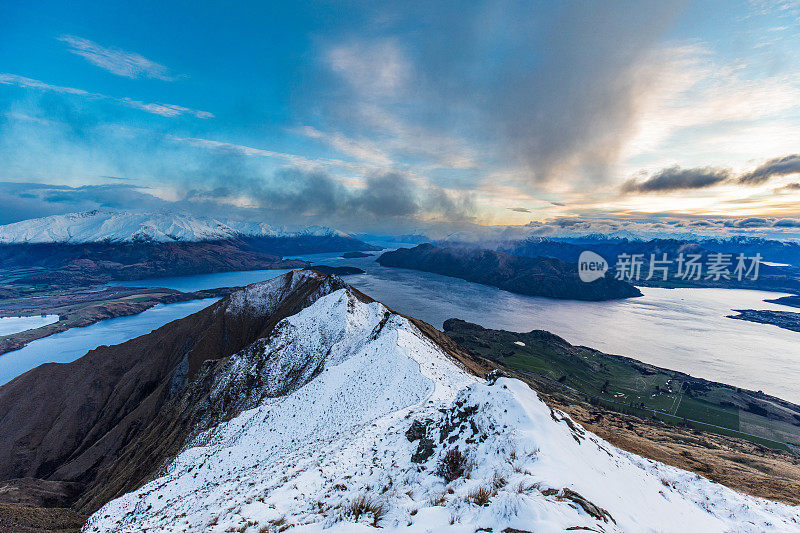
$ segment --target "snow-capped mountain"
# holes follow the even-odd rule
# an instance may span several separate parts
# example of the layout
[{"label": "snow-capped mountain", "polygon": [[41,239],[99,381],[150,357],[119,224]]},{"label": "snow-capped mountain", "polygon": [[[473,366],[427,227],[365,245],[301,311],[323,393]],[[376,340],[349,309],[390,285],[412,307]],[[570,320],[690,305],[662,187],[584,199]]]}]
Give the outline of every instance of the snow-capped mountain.
[{"label": "snow-capped mountain", "polygon": [[244,236],[251,237],[346,236],[345,234],[334,229],[318,226],[308,227],[293,231],[256,222],[222,220],[175,213],[149,213],[95,210],[87,212],[65,214],[27,220],[0,226],[0,244],[120,242],[140,241],[163,242],[187,242],[221,240]]},{"label": "snow-capped mountain", "polygon": [[[201,413],[207,425],[194,434],[173,459],[144,486],[110,501],[91,516],[84,532],[192,531],[372,531],[376,525],[387,531],[562,531],[567,530],[644,532],[800,531],[800,509],[743,495],[694,474],[623,452],[577,425],[566,415],[545,405],[525,383],[502,377],[485,381],[474,376],[418,324],[359,293],[337,278],[310,272],[296,272],[247,288],[220,303],[214,312],[230,318],[269,313],[300,297],[294,291],[314,281],[313,292],[303,296],[309,304],[278,322],[266,335],[217,364],[204,366],[194,380],[203,385]],[[185,404],[193,384],[176,402]]]}]

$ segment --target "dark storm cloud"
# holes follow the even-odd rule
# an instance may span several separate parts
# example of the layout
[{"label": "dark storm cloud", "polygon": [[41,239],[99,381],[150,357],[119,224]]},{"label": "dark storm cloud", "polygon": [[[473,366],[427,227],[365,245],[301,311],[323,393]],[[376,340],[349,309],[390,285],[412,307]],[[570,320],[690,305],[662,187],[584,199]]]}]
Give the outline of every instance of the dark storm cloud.
[{"label": "dark storm cloud", "polygon": [[228,200],[244,197],[250,199],[256,209],[269,219],[295,224],[321,224],[361,230],[375,223],[387,224],[410,223],[424,219],[445,219],[451,221],[467,221],[472,219],[476,208],[471,193],[452,194],[438,187],[418,183],[402,172],[375,172],[362,179],[363,186],[347,186],[338,178],[323,170],[309,170],[297,168],[284,168],[271,173],[263,171],[256,160],[245,155],[222,151],[184,177],[184,195],[187,201]]},{"label": "dark storm cloud", "polygon": [[726,181],[731,178],[730,170],[713,167],[704,167],[683,169],[677,165],[660,170],[644,181],[630,180],[624,183],[622,187],[623,192],[655,193],[708,188]]},{"label": "dark storm cloud", "polygon": [[800,173],[800,155],[794,154],[770,160],[750,172],[741,175],[738,180],[741,184],[754,185],[763,183],[776,176],[782,176],[796,173]]},{"label": "dark storm cloud", "polygon": [[[747,186],[759,186],[774,177],[800,173],[800,155],[789,155],[770,160],[751,171],[737,175],[733,174],[730,170],[718,167],[701,167],[684,169],[678,166],[674,166],[662,169],[643,181],[633,178],[623,183],[620,189],[624,193],[666,193],[675,191],[703,189],[726,183],[736,183]],[[776,189],[775,193],[789,191],[800,190],[800,183],[792,183]],[[731,200],[732,203],[743,203],[742,199]],[[760,199],[753,198],[750,202],[756,202]]]},{"label": "dark storm cloud", "polygon": [[[403,126],[419,128],[433,136],[448,135],[491,150],[497,158],[509,158],[529,169],[528,179],[544,182],[565,165],[575,165],[595,178],[605,177],[606,165],[616,161],[622,144],[633,130],[642,103],[654,91],[661,64],[652,57],[685,1],[593,3],[579,2],[511,2],[419,2],[372,5],[365,16],[354,18],[353,27],[322,38],[322,73],[314,78],[325,82],[305,89],[303,103],[326,112],[330,126],[355,137],[385,134],[376,124],[375,116],[392,122],[393,117],[402,117]],[[406,147],[425,145],[412,136]],[[331,61],[330,50],[338,52]]]}]

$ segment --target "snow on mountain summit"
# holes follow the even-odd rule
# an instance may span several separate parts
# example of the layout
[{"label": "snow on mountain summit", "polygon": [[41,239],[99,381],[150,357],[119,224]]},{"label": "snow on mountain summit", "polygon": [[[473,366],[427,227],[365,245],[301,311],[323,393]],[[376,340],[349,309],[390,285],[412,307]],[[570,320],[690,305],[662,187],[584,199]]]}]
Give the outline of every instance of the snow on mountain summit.
[{"label": "snow on mountain summit", "polygon": [[181,214],[163,213],[149,213],[95,210],[87,212],[65,214],[27,220],[0,226],[0,244],[45,243],[131,242],[140,241],[163,242],[220,240],[246,236],[256,237],[345,236],[340,232],[327,227],[314,226],[295,231],[288,231],[282,228],[275,228],[265,223],[223,220]]},{"label": "snow on mountain summit", "polygon": [[[605,531],[800,531],[800,509],[743,495],[694,474],[623,452],[572,422],[567,415],[544,404],[525,383],[507,378],[485,381],[472,376],[408,319],[352,290],[337,283],[310,305],[279,322],[272,333],[227,359],[211,378],[209,405],[242,402],[240,413],[201,432],[149,483],[106,504],[91,517],[83,531],[233,531],[256,532],[285,531],[318,532],[373,531],[376,526],[388,531]],[[239,313],[275,301],[292,283],[271,281],[249,287],[227,307],[225,313]]]}]

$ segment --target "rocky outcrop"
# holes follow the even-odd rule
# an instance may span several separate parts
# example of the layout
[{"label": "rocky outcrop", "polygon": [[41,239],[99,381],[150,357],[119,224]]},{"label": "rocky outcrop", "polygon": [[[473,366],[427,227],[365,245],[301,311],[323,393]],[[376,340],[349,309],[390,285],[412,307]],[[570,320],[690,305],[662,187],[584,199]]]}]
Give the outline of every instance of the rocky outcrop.
[{"label": "rocky outcrop", "polygon": [[508,291],[531,296],[594,301],[618,299],[641,296],[641,292],[630,284],[607,276],[588,283],[582,282],[578,276],[577,265],[548,257],[519,257],[491,250],[478,250],[467,248],[445,248],[427,244],[423,244],[410,249],[400,249],[382,254],[377,260],[383,266],[413,269],[445,275],[500,288]]}]

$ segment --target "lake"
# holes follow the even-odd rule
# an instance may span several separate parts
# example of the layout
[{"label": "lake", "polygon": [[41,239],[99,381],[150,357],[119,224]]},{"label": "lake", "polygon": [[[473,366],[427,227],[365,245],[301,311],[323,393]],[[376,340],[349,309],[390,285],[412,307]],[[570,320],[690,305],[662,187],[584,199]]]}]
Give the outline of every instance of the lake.
[{"label": "lake", "polygon": [[86,327],[74,328],[32,342],[23,348],[0,355],[0,385],[29,370],[45,362],[53,362],[66,363],[74,360],[100,345],[111,345],[120,343],[151,331],[173,320],[187,316],[215,302],[219,298],[209,298],[171,304],[159,304],[137,315],[108,319]]},{"label": "lake", "polygon": [[[607,352],[626,356],[712,380],[770,393],[800,404],[800,334],[773,326],[725,318],[734,309],[792,310],[784,306],[762,302],[766,298],[775,298],[782,294],[748,290],[722,289],[678,289],[642,288],[643,297],[619,301],[589,302],[549,299],[519,295],[449,277],[410,270],[380,267],[374,258],[343,259],[337,253],[297,256],[313,263],[363,268],[367,273],[345,277],[348,282],[399,312],[420,318],[441,329],[444,320],[454,317],[481,324],[485,327],[515,331],[548,330],[575,344],[581,344]],[[246,284],[275,277],[286,271],[268,270],[154,279],[123,283],[129,286],[156,286],[187,290]],[[108,340],[108,329],[90,333],[97,336],[93,341],[86,339],[84,346],[122,342],[124,333]],[[136,316],[116,320],[132,320],[129,338],[154,329],[153,321],[134,327]],[[0,357],[3,363],[15,351]],[[163,315],[165,321],[179,317]],[[28,348],[49,339],[32,342]]]},{"label": "lake", "polygon": [[57,322],[60,316],[56,315],[48,315],[38,316],[8,317],[4,317],[0,318],[0,336],[3,336],[45,326]]}]

